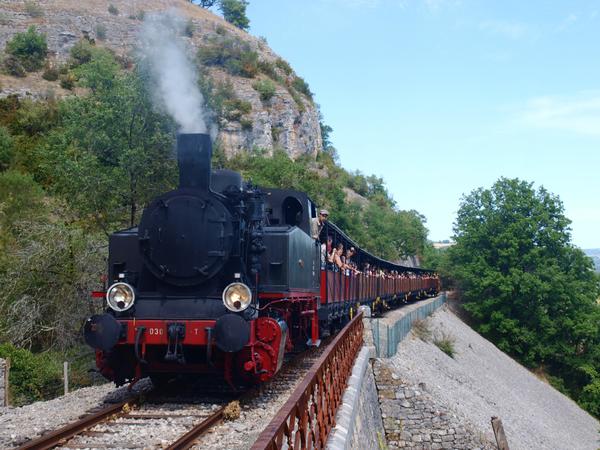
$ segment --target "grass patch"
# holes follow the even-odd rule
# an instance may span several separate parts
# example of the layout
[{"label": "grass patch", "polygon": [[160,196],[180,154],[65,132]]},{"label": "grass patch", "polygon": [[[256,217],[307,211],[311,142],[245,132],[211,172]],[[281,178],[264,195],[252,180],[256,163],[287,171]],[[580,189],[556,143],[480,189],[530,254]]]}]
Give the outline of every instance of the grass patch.
[{"label": "grass patch", "polygon": [[444,331],[442,331],[434,337],[433,342],[440,350],[449,356],[453,358],[456,352],[455,348],[455,344],[456,340],[452,335]]},{"label": "grass patch", "polygon": [[427,320],[423,319],[415,319],[412,324],[412,330],[415,335],[422,340],[426,342],[430,340],[432,333],[429,327]]}]

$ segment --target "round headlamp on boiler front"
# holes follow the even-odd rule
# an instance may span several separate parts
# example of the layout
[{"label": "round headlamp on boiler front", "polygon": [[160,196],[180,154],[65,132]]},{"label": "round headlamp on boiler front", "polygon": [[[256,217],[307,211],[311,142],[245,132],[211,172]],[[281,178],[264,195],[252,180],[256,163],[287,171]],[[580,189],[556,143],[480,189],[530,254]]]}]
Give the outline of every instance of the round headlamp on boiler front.
[{"label": "round headlamp on boiler front", "polygon": [[252,293],[250,289],[246,284],[239,282],[233,282],[224,289],[222,297],[225,307],[233,312],[242,312],[250,306],[252,299]]},{"label": "round headlamp on boiler front", "polygon": [[121,282],[117,282],[109,287],[106,294],[106,299],[109,307],[115,311],[120,312],[126,311],[132,307],[135,301],[135,292],[132,286],[127,283]]}]

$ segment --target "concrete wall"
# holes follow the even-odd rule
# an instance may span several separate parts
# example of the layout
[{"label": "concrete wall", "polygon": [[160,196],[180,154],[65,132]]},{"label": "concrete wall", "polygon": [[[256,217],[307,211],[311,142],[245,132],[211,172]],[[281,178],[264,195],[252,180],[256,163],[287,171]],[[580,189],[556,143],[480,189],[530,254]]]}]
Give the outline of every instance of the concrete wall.
[{"label": "concrete wall", "polygon": [[426,318],[446,302],[446,294],[443,293],[437,297],[409,304],[403,307],[389,312],[382,319],[372,319],[370,325],[377,357],[392,357],[396,352],[398,345],[410,331],[414,321]]}]

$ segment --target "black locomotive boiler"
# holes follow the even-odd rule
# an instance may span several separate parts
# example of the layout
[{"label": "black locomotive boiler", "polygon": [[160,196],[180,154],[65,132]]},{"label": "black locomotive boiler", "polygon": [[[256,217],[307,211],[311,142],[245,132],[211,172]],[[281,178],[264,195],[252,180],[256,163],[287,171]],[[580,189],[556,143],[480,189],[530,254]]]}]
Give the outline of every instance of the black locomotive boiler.
[{"label": "black locomotive boiler", "polygon": [[[438,279],[429,271],[399,266],[379,259],[363,251],[333,224],[328,224],[319,241],[310,237],[310,225],[317,212],[315,206],[305,193],[289,190],[261,189],[244,182],[240,174],[229,170],[211,170],[211,143],[208,134],[178,134],[177,155],[179,170],[179,188],[155,198],[146,208],[138,226],[111,234],[109,239],[108,288],[102,293],[107,305],[106,313],[89,317],[84,326],[85,341],[96,350],[96,363],[100,372],[118,385],[147,376],[159,381],[180,374],[217,374],[233,385],[262,382],[271,378],[281,367],[285,353],[307,345],[319,345],[321,334],[344,322],[359,304],[368,304],[377,309],[402,301],[435,294],[439,288]],[[327,236],[332,243],[342,242],[357,248],[356,263],[377,268],[381,272],[333,270],[324,263],[322,256]]]}]

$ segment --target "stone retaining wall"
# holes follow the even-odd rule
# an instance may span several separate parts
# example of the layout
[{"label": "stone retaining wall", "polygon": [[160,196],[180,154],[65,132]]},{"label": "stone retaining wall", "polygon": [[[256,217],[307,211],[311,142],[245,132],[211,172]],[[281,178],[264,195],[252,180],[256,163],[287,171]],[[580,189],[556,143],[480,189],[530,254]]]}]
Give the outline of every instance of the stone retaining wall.
[{"label": "stone retaining wall", "polygon": [[431,396],[426,391],[427,387],[422,383],[416,387],[404,381],[387,366],[384,360],[376,360],[374,364],[374,371],[385,432],[389,450],[402,448],[415,449],[429,449],[433,450],[444,449],[496,449],[493,445],[486,440],[485,436],[467,427],[461,419],[439,407]]}]

